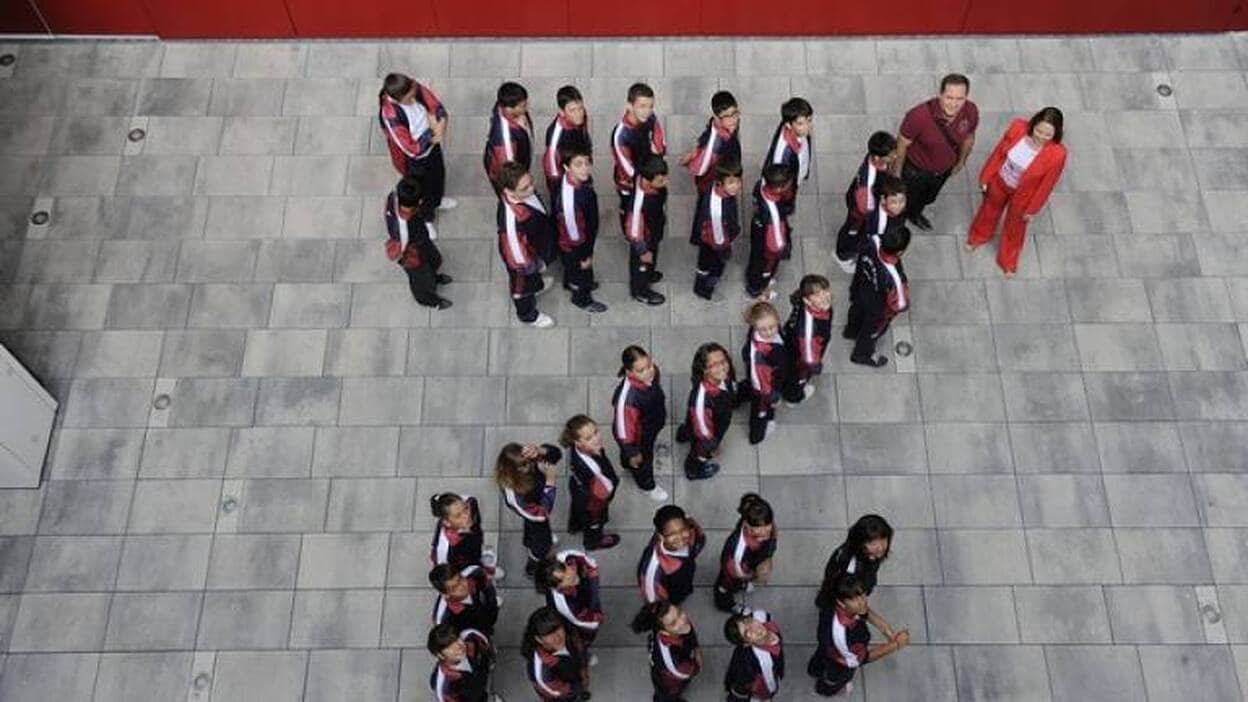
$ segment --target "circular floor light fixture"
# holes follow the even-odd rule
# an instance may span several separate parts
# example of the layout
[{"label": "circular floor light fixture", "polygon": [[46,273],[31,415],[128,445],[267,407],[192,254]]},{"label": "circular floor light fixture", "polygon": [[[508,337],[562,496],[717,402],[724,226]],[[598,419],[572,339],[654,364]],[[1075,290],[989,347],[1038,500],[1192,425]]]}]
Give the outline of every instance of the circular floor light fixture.
[{"label": "circular floor light fixture", "polygon": [[16,60],[16,56],[11,53],[6,53],[0,56],[0,67],[6,67],[10,66],[14,64]]},{"label": "circular floor light fixture", "polygon": [[45,210],[41,210],[32,214],[30,220],[31,223],[37,226],[41,226],[47,224],[50,220],[50,214]]},{"label": "circular floor light fixture", "polygon": [[904,341],[900,341],[895,344],[894,349],[897,355],[903,357],[909,357],[913,352],[913,346],[910,342]]},{"label": "circular floor light fixture", "polygon": [[135,128],[128,131],[127,137],[130,142],[139,142],[145,139],[146,133],[144,129],[140,128]]},{"label": "circular floor light fixture", "polygon": [[1156,86],[1156,91],[1160,96],[1165,97],[1169,97],[1174,93],[1172,88],[1169,84],[1163,83]]}]

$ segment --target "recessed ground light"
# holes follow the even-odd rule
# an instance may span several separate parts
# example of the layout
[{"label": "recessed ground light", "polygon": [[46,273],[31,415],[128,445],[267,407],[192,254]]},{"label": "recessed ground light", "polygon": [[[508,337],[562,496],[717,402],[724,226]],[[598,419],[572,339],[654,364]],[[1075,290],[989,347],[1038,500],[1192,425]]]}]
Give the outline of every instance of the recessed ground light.
[{"label": "recessed ground light", "polygon": [[237,509],[238,505],[236,498],[232,497],[227,497],[222,500],[221,509],[224,513],[228,514],[232,513]]},{"label": "recessed ground light", "polygon": [[37,226],[41,226],[48,223],[50,219],[50,214],[43,209],[32,214],[30,221],[33,224]]},{"label": "recessed ground light", "polygon": [[168,408],[171,404],[171,397],[167,394],[160,394],[154,399],[153,406],[158,410],[163,410]]},{"label": "recessed ground light", "polygon": [[206,689],[209,685],[211,681],[211,676],[205,672],[197,675],[193,681],[193,687],[198,690]]},{"label": "recessed ground light", "polygon": [[0,56],[0,67],[7,67],[12,65],[16,60],[16,56],[11,53],[7,53]]},{"label": "recessed ground light", "polygon": [[906,341],[900,341],[895,344],[895,351],[899,356],[906,357],[910,356],[913,352],[913,348],[912,344]]},{"label": "recessed ground light", "polygon": [[1163,83],[1156,86],[1156,91],[1160,96],[1165,97],[1169,97],[1172,95],[1173,91],[1172,87],[1168,84]]},{"label": "recessed ground light", "polygon": [[140,128],[134,128],[129,131],[127,136],[130,142],[138,142],[145,139],[146,133],[144,129]]}]

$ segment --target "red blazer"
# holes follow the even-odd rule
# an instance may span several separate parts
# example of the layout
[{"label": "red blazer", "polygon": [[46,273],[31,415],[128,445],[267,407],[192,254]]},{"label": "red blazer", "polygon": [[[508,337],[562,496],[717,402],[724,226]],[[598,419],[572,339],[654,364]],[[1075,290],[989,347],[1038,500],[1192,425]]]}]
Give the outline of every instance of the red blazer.
[{"label": "red blazer", "polygon": [[[1050,141],[1041,150],[1023,174],[1018,187],[1012,197],[1024,206],[1024,214],[1034,215],[1042,208],[1061,175],[1066,161],[1067,149],[1063,144]],[[995,178],[1006,158],[1009,150],[1028,133],[1028,119],[1014,119],[980,171],[979,182],[981,186],[986,186]]]}]

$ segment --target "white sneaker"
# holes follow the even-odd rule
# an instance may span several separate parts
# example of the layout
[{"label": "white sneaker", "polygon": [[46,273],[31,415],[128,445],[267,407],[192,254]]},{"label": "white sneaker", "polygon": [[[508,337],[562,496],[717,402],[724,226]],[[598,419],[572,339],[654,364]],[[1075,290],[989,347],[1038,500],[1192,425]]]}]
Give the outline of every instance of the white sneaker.
[{"label": "white sneaker", "polygon": [[494,567],[497,562],[497,555],[495,550],[491,548],[483,548],[481,556],[481,565],[488,567]]},{"label": "white sneaker", "polygon": [[552,545],[560,543],[559,542],[559,538],[557,534],[552,534]]},{"label": "white sneaker", "polygon": [[657,502],[664,502],[669,498],[669,494],[660,486],[656,485],[653,489],[643,492],[649,498]]},{"label": "white sneaker", "polygon": [[554,277],[550,275],[543,275],[541,278],[543,283],[543,287],[535,293],[535,296],[539,296],[547,292],[553,288],[554,284]]},{"label": "white sneaker", "polygon": [[808,399],[815,394],[816,389],[813,382],[808,382],[803,389],[804,398]]},{"label": "white sneaker", "polygon": [[778,426],[775,420],[770,420],[767,424],[764,437],[765,439],[769,437],[779,431]]},{"label": "white sneaker", "polygon": [[591,654],[589,661],[589,665],[592,667],[597,665],[599,661],[597,654]]},{"label": "white sneaker", "polygon": [[755,589],[755,586],[753,582],[747,582],[745,592],[748,593],[753,593]]},{"label": "white sneaker", "polygon": [[856,259],[844,260],[836,259],[839,267],[846,273],[852,275],[856,269]]},{"label": "white sneaker", "polygon": [[501,566],[493,566],[493,581],[501,583],[506,577],[506,572]]},{"label": "white sneaker", "polygon": [[441,201],[437,209],[443,211],[455,209],[459,204],[457,200],[444,196]]},{"label": "white sneaker", "polygon": [[545,313],[539,313],[538,317],[534,321],[526,323],[529,326],[537,328],[549,328],[555,325],[554,319]]},{"label": "white sneaker", "polygon": [[503,596],[499,595],[496,594],[496,605],[500,608],[503,606],[504,600]]}]

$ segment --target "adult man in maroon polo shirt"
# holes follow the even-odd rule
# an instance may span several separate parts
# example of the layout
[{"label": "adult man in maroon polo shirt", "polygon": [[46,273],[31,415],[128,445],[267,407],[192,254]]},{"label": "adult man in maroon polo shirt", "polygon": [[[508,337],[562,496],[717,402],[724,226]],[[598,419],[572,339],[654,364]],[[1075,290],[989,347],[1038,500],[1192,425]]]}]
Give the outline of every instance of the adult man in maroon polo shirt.
[{"label": "adult man in maroon polo shirt", "polygon": [[930,230],[932,224],[923,214],[923,209],[934,201],[948,177],[961,170],[973,148],[979,118],[977,106],[968,99],[969,78],[957,73],[942,77],[939,95],[916,106],[907,112],[899,130],[894,172],[904,180],[907,186],[907,204],[906,217],[921,229]]}]

